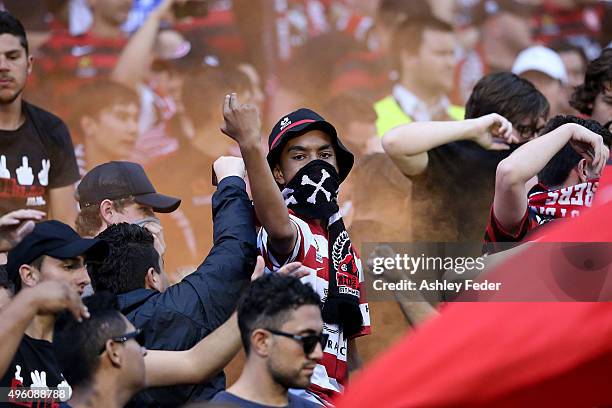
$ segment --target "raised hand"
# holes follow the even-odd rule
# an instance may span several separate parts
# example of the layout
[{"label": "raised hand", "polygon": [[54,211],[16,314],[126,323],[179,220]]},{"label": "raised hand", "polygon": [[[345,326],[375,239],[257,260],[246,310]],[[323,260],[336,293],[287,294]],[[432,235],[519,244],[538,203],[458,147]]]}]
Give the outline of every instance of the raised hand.
[{"label": "raised hand", "polygon": [[240,177],[244,179],[246,176],[246,171],[244,161],[240,158],[227,156],[223,156],[214,161],[213,168],[219,182],[224,178],[230,176],[236,176]]},{"label": "raised hand", "polygon": [[22,156],[22,166],[16,168],[17,180],[20,185],[32,185],[34,178],[32,170],[29,166],[29,162],[27,156]]},{"label": "raised hand", "polygon": [[224,100],[223,113],[225,124],[221,127],[221,131],[233,139],[241,146],[250,143],[260,144],[261,122],[259,112],[256,106],[248,104],[241,104],[238,100],[237,93],[233,93],[230,95],[226,95]]},{"label": "raised hand", "polygon": [[573,128],[572,136],[569,142],[573,149],[584,158],[596,174],[600,174],[607,162],[609,155],[609,149],[605,144],[601,135],[595,133],[584,127],[576,124]]},{"label": "raised hand", "polygon": [[48,159],[42,159],[41,162],[42,169],[41,170],[38,174],[38,178],[39,182],[42,186],[47,186],[48,184],[48,176],[50,168],[50,160]]},{"label": "raised hand", "polygon": [[6,162],[6,156],[1,154],[0,159],[0,178],[4,178],[9,179],[11,178],[10,172],[7,167]]},{"label": "raised hand", "polygon": [[477,125],[472,140],[479,144],[482,147],[489,150],[508,150],[511,143],[518,143],[519,139],[513,132],[512,125],[507,119],[500,115],[495,113],[492,113],[475,119]]},{"label": "raised hand", "polygon": [[32,288],[24,289],[30,298],[32,303],[37,309],[38,313],[45,314],[55,314],[61,311],[66,310],[70,311],[79,322],[85,318],[89,318],[89,313],[86,306],[82,302],[77,290],[71,284],[60,281],[49,280],[41,283]]},{"label": "raised hand", "polygon": [[[284,265],[275,272],[284,276],[289,276],[297,278],[301,278],[309,275],[312,269],[306,267],[300,262],[292,262]],[[264,271],[265,265],[264,260],[262,256],[258,256],[255,268],[253,273],[251,277],[251,281],[255,280],[264,275]]]},{"label": "raised hand", "polygon": [[34,229],[35,221],[39,221],[43,219],[46,213],[35,210],[23,210],[17,210],[6,214],[0,218],[0,252],[7,251],[11,249],[20,242],[27,235]]}]

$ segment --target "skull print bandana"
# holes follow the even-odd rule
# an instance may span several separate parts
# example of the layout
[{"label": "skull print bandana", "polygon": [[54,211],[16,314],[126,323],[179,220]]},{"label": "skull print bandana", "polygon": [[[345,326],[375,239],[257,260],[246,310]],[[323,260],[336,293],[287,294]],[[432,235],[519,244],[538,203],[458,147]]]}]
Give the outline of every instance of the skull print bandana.
[{"label": "skull print bandana", "polygon": [[345,337],[349,337],[360,332],[362,325],[362,317],[359,305],[360,296],[359,277],[359,272],[356,261],[356,256],[339,210],[337,199],[340,181],[339,175],[332,165],[322,160],[316,160],[309,163],[300,170],[287,185],[282,193],[287,207],[295,212],[298,216],[327,221],[328,237],[329,246],[328,250],[329,268],[329,288],[328,295],[323,304],[322,315],[325,322],[340,325],[344,332]]}]

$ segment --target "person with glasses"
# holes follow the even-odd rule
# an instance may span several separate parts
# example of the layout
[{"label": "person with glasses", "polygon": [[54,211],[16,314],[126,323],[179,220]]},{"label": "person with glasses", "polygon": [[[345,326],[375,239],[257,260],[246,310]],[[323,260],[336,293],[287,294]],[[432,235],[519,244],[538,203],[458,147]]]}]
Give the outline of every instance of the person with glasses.
[{"label": "person with glasses", "polygon": [[545,97],[528,81],[508,72],[486,75],[475,86],[466,105],[465,121],[415,122],[392,129],[383,136],[383,148],[403,173],[413,181],[412,199],[413,211],[413,239],[417,242],[481,242],[494,190],[495,172],[496,166],[521,144],[536,137],[548,117],[549,105]]},{"label": "person with glasses", "polygon": [[[100,292],[83,299],[90,317],[80,322],[68,313],[59,314],[54,329],[53,344],[58,363],[72,391],[69,403],[71,407],[123,407],[138,392],[147,387],[164,386],[203,382],[223,368],[222,360],[229,361],[239,348],[239,334],[235,317],[187,351],[146,350],[144,331],[136,327],[120,312],[117,298],[109,292]],[[264,264],[260,263],[260,275]]]},{"label": "person with glasses", "polygon": [[289,392],[289,389],[307,389],[310,385],[314,371],[325,367],[317,365],[323,357],[324,344],[328,341],[327,336],[323,334],[323,323],[320,307],[320,298],[310,285],[303,284],[298,278],[270,273],[254,281],[238,306],[238,323],[243,344],[246,354],[246,360],[243,371],[237,381],[225,391],[217,394],[212,401],[245,408],[289,407],[294,408],[308,408],[320,406]]}]

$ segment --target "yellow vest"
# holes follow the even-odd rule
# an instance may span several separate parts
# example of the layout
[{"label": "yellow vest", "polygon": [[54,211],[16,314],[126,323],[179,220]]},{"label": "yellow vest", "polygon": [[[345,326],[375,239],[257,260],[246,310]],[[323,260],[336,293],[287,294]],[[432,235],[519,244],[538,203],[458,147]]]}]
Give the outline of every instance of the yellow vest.
[{"label": "yellow vest", "polygon": [[[401,107],[392,95],[390,95],[375,103],[374,106],[377,116],[376,124],[378,137],[382,137],[389,130],[397,126],[413,122],[412,118],[405,114]],[[447,111],[448,115],[454,120],[463,120],[465,116],[465,108],[457,105],[450,105]]]}]

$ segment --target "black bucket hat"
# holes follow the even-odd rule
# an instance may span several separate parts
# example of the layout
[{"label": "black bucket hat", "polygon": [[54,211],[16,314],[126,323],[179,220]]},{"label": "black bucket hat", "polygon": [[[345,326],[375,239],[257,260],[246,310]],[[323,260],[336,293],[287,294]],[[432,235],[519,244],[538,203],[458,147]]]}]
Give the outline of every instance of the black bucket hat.
[{"label": "black bucket hat", "polygon": [[347,177],[354,163],[354,156],[341,142],[334,127],[317,113],[309,109],[301,108],[285,116],[275,124],[271,132],[268,143],[269,151],[267,158],[270,168],[274,168],[278,161],[283,148],[288,141],[305,133],[312,130],[319,130],[329,135],[334,143],[336,148],[336,153],[340,179],[342,182]]}]

